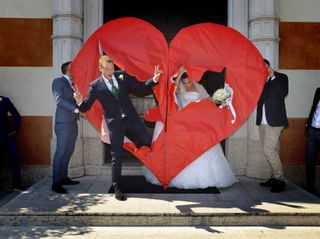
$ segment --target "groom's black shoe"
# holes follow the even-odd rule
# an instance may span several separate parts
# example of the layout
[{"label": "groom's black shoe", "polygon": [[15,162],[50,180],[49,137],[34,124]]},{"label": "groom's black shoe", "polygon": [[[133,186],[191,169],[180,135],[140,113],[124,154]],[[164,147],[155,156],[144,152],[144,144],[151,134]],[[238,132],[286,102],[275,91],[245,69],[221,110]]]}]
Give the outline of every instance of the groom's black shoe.
[{"label": "groom's black shoe", "polygon": [[259,185],[263,187],[272,187],[274,182],[275,182],[275,179],[271,178],[270,177],[267,181],[263,182],[262,181]]},{"label": "groom's black shoe", "polygon": [[120,186],[114,186],[114,188],[115,198],[120,201],[125,201],[126,199],[126,198],[121,189]]},{"label": "groom's black shoe", "polygon": [[71,178],[68,178],[64,179],[60,181],[61,185],[75,185],[80,183],[81,182],[74,180],[69,179]]}]

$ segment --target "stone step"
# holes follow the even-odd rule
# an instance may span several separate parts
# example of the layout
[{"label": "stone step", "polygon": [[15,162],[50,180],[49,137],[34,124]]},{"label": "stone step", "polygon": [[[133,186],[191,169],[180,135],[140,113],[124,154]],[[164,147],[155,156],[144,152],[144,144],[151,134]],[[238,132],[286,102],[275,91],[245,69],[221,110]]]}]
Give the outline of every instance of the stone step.
[{"label": "stone step", "polygon": [[290,226],[320,226],[320,213],[183,213],[179,214],[175,213],[115,213],[83,213],[61,212],[51,212],[35,213],[21,212],[19,213],[0,213],[0,226],[7,226],[29,225],[40,226],[48,225],[57,226],[208,226],[212,225],[217,226],[279,226],[283,225]]},{"label": "stone step", "polygon": [[69,193],[64,195],[56,194],[50,190],[51,178],[45,178],[0,207],[0,226],[17,226],[21,225],[42,226],[196,226],[308,226],[320,226],[320,199],[306,192],[288,181],[286,192],[276,194],[270,193],[270,189],[259,187],[259,180],[252,179],[247,177],[238,177],[239,182],[228,188],[220,189],[220,194],[148,194],[127,193],[127,201],[117,201],[112,194],[106,193],[110,185],[110,175],[103,176],[88,176],[79,178],[80,184],[66,187]]},{"label": "stone step", "polygon": [[[142,166],[142,164],[135,159],[130,158],[122,163],[122,171],[121,169],[122,175],[132,175],[134,176],[143,175]],[[101,170],[101,175],[109,175],[111,172],[111,165],[110,163],[106,163],[102,165]]]}]

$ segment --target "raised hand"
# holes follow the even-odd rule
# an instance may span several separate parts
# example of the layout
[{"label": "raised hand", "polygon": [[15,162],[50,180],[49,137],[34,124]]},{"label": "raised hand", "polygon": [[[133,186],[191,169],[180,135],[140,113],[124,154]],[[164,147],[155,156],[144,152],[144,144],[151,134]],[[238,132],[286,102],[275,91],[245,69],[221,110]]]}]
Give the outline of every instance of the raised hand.
[{"label": "raised hand", "polygon": [[186,70],[184,66],[181,66],[178,71],[179,73],[180,74],[184,74],[182,73],[186,72]]},{"label": "raised hand", "polygon": [[154,69],[154,75],[153,80],[156,82],[158,82],[159,79],[161,74],[163,71],[159,69],[159,65],[156,65]]}]

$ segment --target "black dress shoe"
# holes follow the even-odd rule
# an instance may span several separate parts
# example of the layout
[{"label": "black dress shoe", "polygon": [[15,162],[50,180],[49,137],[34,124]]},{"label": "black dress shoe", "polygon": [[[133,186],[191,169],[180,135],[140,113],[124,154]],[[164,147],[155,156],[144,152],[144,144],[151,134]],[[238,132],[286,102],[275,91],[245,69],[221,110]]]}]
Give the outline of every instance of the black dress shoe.
[{"label": "black dress shoe", "polygon": [[267,181],[263,182],[262,181],[259,185],[263,187],[271,187],[273,184],[275,180],[276,179],[271,178],[270,177]]},{"label": "black dress shoe", "polygon": [[64,194],[68,193],[66,189],[61,186],[63,185],[59,184],[53,184],[51,188],[52,190],[53,191],[60,194]]},{"label": "black dress shoe", "polygon": [[278,193],[284,191],[286,187],[286,183],[284,181],[276,180],[275,178],[275,182],[274,180],[271,190],[272,193]]},{"label": "black dress shoe", "polygon": [[80,184],[80,182],[75,180],[72,180],[69,178],[61,180],[60,181],[61,185],[73,185]]},{"label": "black dress shoe", "polygon": [[125,196],[122,191],[120,187],[119,186],[115,186],[114,188],[115,198],[120,201],[124,201],[126,200]]}]

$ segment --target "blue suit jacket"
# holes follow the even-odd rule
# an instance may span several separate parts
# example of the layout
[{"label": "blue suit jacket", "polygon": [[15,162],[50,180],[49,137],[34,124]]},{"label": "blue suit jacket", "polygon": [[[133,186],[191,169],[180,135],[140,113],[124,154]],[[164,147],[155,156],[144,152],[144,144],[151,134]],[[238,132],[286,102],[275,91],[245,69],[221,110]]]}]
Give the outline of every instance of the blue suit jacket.
[{"label": "blue suit jacket", "polygon": [[[0,97],[0,138],[3,138],[1,139],[8,137],[8,134],[9,132],[14,130],[14,131],[18,132],[20,128],[21,118],[20,114],[18,112],[12,103],[9,98],[1,96]],[[12,116],[14,120],[14,122],[13,129],[9,129],[8,120],[8,115],[9,111]]]},{"label": "blue suit jacket", "polygon": [[55,122],[70,122],[75,120],[78,118],[78,114],[74,113],[74,111],[77,107],[77,105],[73,97],[73,90],[70,85],[68,81],[65,77],[55,78],[52,84],[52,89],[54,98],[56,103]]},{"label": "blue suit jacket", "polygon": [[[140,121],[138,114],[129,97],[128,92],[129,88],[141,89],[154,86],[156,83],[151,79],[145,82],[141,82],[137,81],[134,77],[129,75],[123,71],[118,71],[114,73],[114,75],[118,82],[119,88],[119,99],[117,99],[111,92],[106,85],[102,77],[102,76],[97,79],[91,83],[89,91],[87,97],[78,108],[81,112],[85,112],[89,109],[97,98],[103,107],[104,111],[104,116],[106,120],[108,127],[109,131],[115,131],[121,127],[121,108],[130,121]],[[123,78],[121,81],[118,77],[123,74]]]}]

